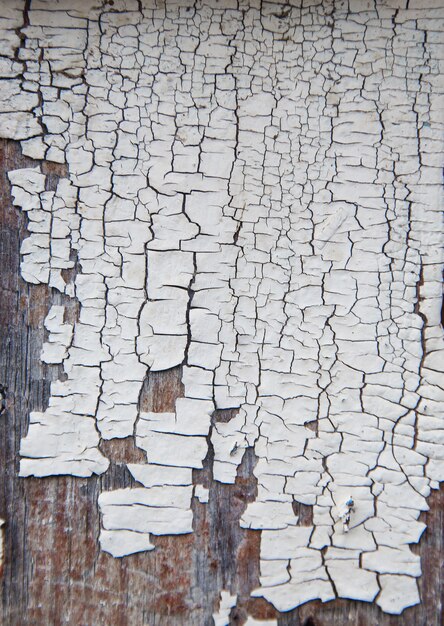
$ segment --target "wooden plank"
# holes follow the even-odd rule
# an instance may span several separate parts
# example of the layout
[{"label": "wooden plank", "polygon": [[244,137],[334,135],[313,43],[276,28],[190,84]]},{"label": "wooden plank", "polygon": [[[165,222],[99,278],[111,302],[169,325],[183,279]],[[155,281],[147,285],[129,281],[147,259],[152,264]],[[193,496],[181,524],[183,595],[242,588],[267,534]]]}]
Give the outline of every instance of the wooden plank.
[{"label": "wooden plank", "polygon": [[[277,615],[275,610],[263,600],[250,598],[250,593],[259,583],[259,532],[240,529],[239,519],[248,502],[253,500],[256,487],[252,471],[255,461],[251,451],[245,456],[236,485],[224,485],[213,482],[211,472],[211,449],[200,477],[211,492],[209,505],[194,504],[194,531],[192,535],[155,538],[156,551],[116,559],[101,551],[98,546],[99,520],[97,497],[102,490],[131,485],[132,480],[123,463],[141,460],[140,453],[129,440],[108,442],[101,449],[113,458],[110,469],[104,476],[82,479],[64,476],[40,479],[18,477],[19,439],[26,434],[29,410],[42,410],[47,404],[50,381],[60,376],[59,367],[44,365],[39,357],[44,336],[43,321],[50,303],[59,302],[60,296],[43,286],[30,286],[19,277],[19,247],[26,233],[26,217],[11,206],[7,170],[34,164],[31,160],[22,157],[18,145],[10,141],[0,140],[0,242],[2,294],[0,302],[0,389],[5,389],[5,409],[0,418],[1,516],[5,519],[5,557],[2,581],[2,624],[14,626],[40,625],[187,626],[210,626],[221,588],[226,588],[239,595],[238,605],[232,613],[232,624],[242,624],[248,614],[258,618],[271,618]],[[319,626],[350,624],[358,626],[440,626],[444,591],[442,562],[444,555],[444,494],[442,490],[431,495],[429,512],[422,516],[428,527],[418,549],[422,557],[423,575],[420,581],[421,604],[405,611],[400,617],[383,614],[375,605],[340,600],[323,605],[316,601],[279,617],[280,626]],[[175,398],[182,395],[179,367],[168,372],[155,374],[146,382],[141,401],[144,410],[172,410]],[[63,171],[59,166],[46,167],[52,186]]]}]

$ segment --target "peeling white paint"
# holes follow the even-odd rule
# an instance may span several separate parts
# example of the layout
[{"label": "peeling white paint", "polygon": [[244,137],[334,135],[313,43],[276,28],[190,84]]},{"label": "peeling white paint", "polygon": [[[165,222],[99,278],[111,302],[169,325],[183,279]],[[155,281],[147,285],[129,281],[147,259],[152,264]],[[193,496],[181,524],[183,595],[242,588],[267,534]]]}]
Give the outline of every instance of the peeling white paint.
[{"label": "peeling white paint", "polygon": [[52,305],[44,323],[45,328],[49,331],[48,341],[44,343],[41,355],[42,361],[53,364],[58,363],[62,363],[68,355],[68,347],[71,345],[73,332],[73,325],[64,322],[65,307],[58,305]]},{"label": "peeling white paint", "polygon": [[214,626],[229,626],[230,620],[230,613],[232,608],[236,606],[237,599],[237,595],[231,595],[229,591],[222,590],[220,593],[219,609],[218,612],[213,614],[213,618]]},{"label": "peeling white paint", "polygon": [[[444,88],[440,50],[443,10],[435,0],[325,2],[306,0],[283,5],[255,0],[156,3],[150,0],[115,0],[113,6],[79,2],[34,0],[24,22],[22,2],[10,2],[0,19],[1,61],[0,136],[21,140],[25,155],[67,164],[69,174],[50,192],[39,166],[9,172],[14,203],[28,214],[30,235],[22,244],[22,277],[31,284],[44,283],[79,302],[80,314],[73,327],[64,321],[62,307],[53,306],[44,322],[50,334],[41,354],[45,362],[61,363],[67,380],[52,383],[48,409],[30,414],[30,427],[21,447],[21,476],[71,473],[82,477],[106,471],[110,462],[98,450],[99,440],[134,436],[148,463],[127,466],[142,487],[102,493],[99,500],[103,523],[101,547],[115,556],[151,549],[150,534],[192,533],[193,472],[200,469],[212,443],[215,480],[233,484],[246,447],[255,447],[258,495],[242,515],[241,526],[261,530],[261,588],[254,590],[284,612],[316,598],[326,601],[339,597],[375,602],[387,613],[398,613],[419,601],[416,578],[421,575],[420,559],[408,546],[419,541],[425,525],[417,521],[431,490],[444,478],[443,337],[440,321],[442,268],[441,173],[443,158],[441,99]],[[185,394],[172,413],[139,413],[139,397],[146,374],[182,364]],[[294,502],[313,507],[313,524],[301,527],[293,509]],[[211,423],[214,409],[239,409],[231,421]],[[355,502],[344,534],[344,504],[349,497]],[[208,494],[196,486],[195,496],[204,501]],[[75,278],[67,279],[65,270],[75,270]]]},{"label": "peeling white paint", "polygon": [[248,616],[247,620],[244,625],[245,626],[278,626],[278,624],[277,620],[271,619],[273,620],[258,620],[250,616]]},{"label": "peeling white paint", "polygon": [[205,504],[209,502],[209,489],[200,484],[196,484],[194,489],[194,493],[195,497],[199,500],[200,503]]},{"label": "peeling white paint", "polygon": [[144,532],[138,532],[126,530],[102,530],[99,538],[101,549],[109,553],[115,557],[122,557],[130,553],[134,553],[152,550],[156,547],[150,543],[149,534]]}]

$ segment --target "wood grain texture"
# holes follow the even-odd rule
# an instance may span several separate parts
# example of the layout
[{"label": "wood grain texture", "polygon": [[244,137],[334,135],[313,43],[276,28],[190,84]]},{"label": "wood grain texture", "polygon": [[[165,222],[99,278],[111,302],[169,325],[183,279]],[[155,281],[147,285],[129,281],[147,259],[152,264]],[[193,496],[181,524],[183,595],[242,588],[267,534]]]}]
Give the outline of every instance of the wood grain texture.
[{"label": "wood grain texture", "polygon": [[[98,544],[99,520],[97,497],[101,491],[131,485],[132,479],[123,462],[142,461],[141,453],[130,440],[103,442],[101,448],[112,460],[110,468],[104,476],[84,479],[63,476],[43,479],[18,477],[19,439],[26,433],[29,411],[45,409],[48,398],[50,381],[60,377],[59,367],[44,365],[39,358],[44,335],[43,320],[51,303],[62,303],[61,295],[43,286],[30,286],[19,275],[20,243],[26,234],[26,217],[12,206],[6,171],[35,164],[22,156],[17,143],[0,139],[0,244],[1,266],[0,333],[0,384],[5,396],[0,417],[1,438],[0,443],[1,480],[0,516],[5,519],[5,558],[2,579],[2,624],[15,626],[68,624],[72,626],[210,626],[221,588],[239,595],[238,605],[232,613],[232,624],[243,624],[248,613],[258,619],[277,616],[275,610],[263,600],[250,598],[250,593],[259,583],[259,531],[247,531],[239,528],[239,519],[248,502],[254,499],[256,486],[252,471],[255,459],[251,451],[246,454],[235,485],[222,485],[211,480],[211,449],[198,480],[211,489],[209,505],[194,503],[194,534],[154,538],[156,551],[116,559],[101,551]],[[326,604],[314,602],[279,617],[279,626],[324,626],[349,624],[360,626],[441,626],[444,589],[442,564],[444,555],[444,493],[433,492],[429,501],[431,510],[422,516],[428,527],[417,549],[422,559],[423,576],[420,580],[421,605],[406,610],[400,617],[385,615],[374,605],[340,600]],[[145,384],[141,399],[143,410],[169,411],[182,392],[179,367],[167,372],[154,374]],[[50,185],[54,185],[64,168],[44,165]]]}]

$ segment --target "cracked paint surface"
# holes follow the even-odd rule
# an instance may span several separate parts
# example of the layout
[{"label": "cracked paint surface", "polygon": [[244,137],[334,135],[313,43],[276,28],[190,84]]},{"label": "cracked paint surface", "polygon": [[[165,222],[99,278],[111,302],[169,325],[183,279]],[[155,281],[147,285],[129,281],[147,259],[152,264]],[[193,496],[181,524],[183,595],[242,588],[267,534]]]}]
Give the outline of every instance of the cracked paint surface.
[{"label": "cracked paint surface", "polygon": [[[20,140],[25,156],[66,164],[68,174],[50,191],[40,166],[9,172],[14,203],[28,214],[30,235],[22,244],[21,276],[30,283],[45,283],[80,306],[77,320],[66,320],[64,304],[52,305],[43,324],[48,332],[41,359],[63,366],[64,379],[52,383],[49,405],[43,412],[33,412],[21,448],[21,476],[65,474],[84,476],[106,472],[109,462],[98,448],[101,440],[131,437],[146,455],[145,464],[127,464],[139,487],[101,493],[101,547],[117,557],[154,548],[149,536],[193,532],[192,496],[203,502],[212,496],[192,478],[213,446],[213,479],[232,484],[246,448],[255,447],[258,494],[242,515],[240,526],[261,531],[261,587],[253,591],[284,612],[313,599],[349,598],[377,603],[385,612],[398,613],[419,601],[416,578],[421,575],[420,559],[408,545],[418,542],[426,526],[418,520],[430,493],[444,477],[443,390],[441,169],[443,165],[441,47],[444,12],[438,1],[300,0],[284,4],[246,0],[160,2],[123,0],[110,2],[6,2],[0,26],[4,54],[0,64],[0,136]],[[140,412],[139,399],[146,375],[182,364],[184,392],[172,413]],[[313,524],[300,525],[295,511],[298,504],[313,507]],[[215,421],[214,410],[235,410],[229,421]],[[344,532],[344,505],[351,497],[349,532]]]}]

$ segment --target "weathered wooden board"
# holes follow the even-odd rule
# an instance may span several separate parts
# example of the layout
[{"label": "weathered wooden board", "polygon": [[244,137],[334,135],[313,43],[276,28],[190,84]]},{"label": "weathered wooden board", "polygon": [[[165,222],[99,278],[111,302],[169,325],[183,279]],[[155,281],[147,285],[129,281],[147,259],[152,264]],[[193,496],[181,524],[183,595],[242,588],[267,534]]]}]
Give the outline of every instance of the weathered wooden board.
[{"label": "weathered wooden board", "polygon": [[[259,532],[240,529],[238,522],[247,502],[254,498],[253,456],[247,453],[234,487],[211,481],[211,456],[206,459],[205,481],[211,492],[209,505],[194,503],[195,531],[192,535],[155,538],[156,551],[116,559],[98,549],[99,517],[97,497],[100,490],[130,485],[131,478],[123,463],[138,459],[139,452],[125,440],[108,442],[106,451],[113,459],[110,470],[100,478],[80,479],[65,477],[23,479],[18,477],[18,455],[20,439],[26,432],[29,411],[43,409],[48,398],[50,381],[59,375],[58,367],[43,365],[39,357],[44,334],[42,321],[49,307],[59,297],[43,286],[32,287],[19,277],[19,246],[26,233],[26,217],[12,206],[6,172],[33,163],[22,156],[17,143],[0,140],[0,250],[1,260],[0,339],[0,381],[5,397],[0,423],[1,432],[0,447],[1,486],[0,516],[5,519],[5,557],[2,578],[2,624],[14,626],[68,624],[72,626],[210,626],[221,588],[239,593],[238,605],[232,615],[232,624],[243,624],[247,613],[258,618],[275,617],[276,611],[264,601],[250,598],[250,593],[258,584],[259,558]],[[442,623],[444,535],[444,493],[442,489],[430,497],[430,511],[423,515],[428,527],[417,549],[422,559],[423,575],[420,580],[421,604],[406,610],[400,617],[385,615],[375,605],[341,600],[325,604],[314,602],[279,617],[280,626],[324,626],[348,624],[359,626],[438,626]],[[181,394],[180,376],[176,369],[152,376],[146,384],[142,399],[143,408],[167,411]],[[63,172],[59,166],[46,166],[50,182]]]}]

